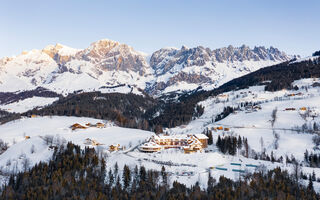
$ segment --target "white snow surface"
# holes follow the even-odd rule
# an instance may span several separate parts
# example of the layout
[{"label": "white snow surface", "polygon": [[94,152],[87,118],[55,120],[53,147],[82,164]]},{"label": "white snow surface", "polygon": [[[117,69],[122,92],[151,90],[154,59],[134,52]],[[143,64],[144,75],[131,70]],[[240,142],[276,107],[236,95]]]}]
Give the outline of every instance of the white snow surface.
[{"label": "white snow surface", "polygon": [[4,104],[0,105],[0,109],[3,110],[10,112],[21,113],[31,110],[35,108],[40,108],[51,104],[59,98],[55,97],[57,98],[40,97],[34,96],[36,97],[29,98],[12,103],[8,104]]}]

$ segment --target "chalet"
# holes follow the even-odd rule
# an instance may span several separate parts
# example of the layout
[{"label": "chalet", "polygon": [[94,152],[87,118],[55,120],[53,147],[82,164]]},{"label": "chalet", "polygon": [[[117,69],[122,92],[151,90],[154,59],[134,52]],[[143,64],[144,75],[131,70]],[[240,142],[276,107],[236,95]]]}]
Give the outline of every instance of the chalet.
[{"label": "chalet", "polygon": [[95,146],[102,145],[100,143],[95,140],[93,140],[91,141],[93,146]]},{"label": "chalet", "polygon": [[302,111],[306,111],[308,109],[305,107],[301,107],[300,110]]},{"label": "chalet", "polygon": [[285,111],[295,111],[297,109],[293,108],[285,108]]},{"label": "chalet", "polygon": [[184,151],[184,153],[189,153],[193,152],[202,151],[203,148],[203,144],[198,140],[190,140],[189,139],[188,144],[189,145],[182,147]]},{"label": "chalet", "polygon": [[95,126],[98,128],[105,128],[106,126],[106,125],[100,122],[98,122],[98,124],[97,122]]},{"label": "chalet", "polygon": [[33,114],[29,117],[34,118],[38,117],[36,116],[38,115]]},{"label": "chalet", "polygon": [[226,94],[220,94],[216,97],[223,98],[227,98],[229,96]]},{"label": "chalet", "polygon": [[208,140],[209,138],[204,134],[196,134],[194,135],[201,143],[202,148],[207,148],[208,144]]},{"label": "chalet", "polygon": [[224,128],[224,131],[230,131],[230,129],[228,128]]},{"label": "chalet", "polygon": [[30,139],[30,136],[25,136],[25,139]]},{"label": "chalet", "polygon": [[84,124],[88,127],[93,127],[94,125],[90,123]]},{"label": "chalet", "polygon": [[202,149],[207,147],[208,143],[208,138],[206,135],[202,134],[196,134],[194,135],[155,135],[151,136],[151,137],[147,143],[145,143],[139,147],[140,150],[144,152],[156,152],[161,150],[164,149],[174,148],[179,149],[183,149],[185,153],[188,153],[198,151],[202,151]]},{"label": "chalet", "polygon": [[84,129],[88,128],[77,123],[76,123],[74,124],[70,127],[72,130],[80,129]]},{"label": "chalet", "polygon": [[114,144],[109,146],[109,151],[112,151],[110,152],[114,151],[118,151],[120,147],[120,144]]},{"label": "chalet", "polygon": [[102,144],[95,140],[94,139],[86,138],[84,144],[87,145],[97,146],[102,145]]},{"label": "chalet", "polygon": [[152,153],[153,152],[157,152],[161,150],[162,148],[162,146],[150,141],[150,142],[145,143],[139,147],[140,150],[144,152],[148,152]]},{"label": "chalet", "polygon": [[217,127],[217,130],[223,130],[223,128],[224,127],[221,126]]}]

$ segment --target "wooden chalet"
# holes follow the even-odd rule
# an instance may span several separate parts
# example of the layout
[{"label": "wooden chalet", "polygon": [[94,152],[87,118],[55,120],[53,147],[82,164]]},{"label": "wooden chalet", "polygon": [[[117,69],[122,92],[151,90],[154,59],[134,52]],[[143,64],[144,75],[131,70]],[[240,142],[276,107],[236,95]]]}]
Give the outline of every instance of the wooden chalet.
[{"label": "wooden chalet", "polygon": [[204,134],[196,134],[194,135],[201,143],[202,148],[207,148],[208,146],[208,140],[209,138]]},{"label": "wooden chalet", "polygon": [[120,144],[114,144],[109,146],[109,151],[112,151],[110,152],[114,151],[118,151],[120,148]]},{"label": "wooden chalet", "polygon": [[81,129],[86,129],[87,127],[86,126],[82,126],[81,124],[76,123],[74,124],[70,127],[72,130]]},{"label": "wooden chalet", "polygon": [[98,128],[105,128],[107,126],[103,123],[100,122],[96,123],[95,127],[96,126]]}]

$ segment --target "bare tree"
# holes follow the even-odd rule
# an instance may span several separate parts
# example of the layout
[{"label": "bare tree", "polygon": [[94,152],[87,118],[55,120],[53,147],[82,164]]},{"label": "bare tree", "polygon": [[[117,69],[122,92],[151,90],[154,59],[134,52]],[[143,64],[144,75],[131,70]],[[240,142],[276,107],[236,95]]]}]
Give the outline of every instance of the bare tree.
[{"label": "bare tree", "polygon": [[261,137],[260,140],[261,149],[261,153],[264,153],[265,152],[264,143],[263,137]]},{"label": "bare tree", "polygon": [[30,152],[31,152],[31,154],[35,153],[35,148],[34,144],[32,144]]},{"label": "bare tree", "polygon": [[6,163],[7,168],[8,167],[11,166],[11,159],[8,159]]},{"label": "bare tree", "polygon": [[53,142],[53,138],[55,138],[51,135],[45,135],[44,140],[46,143],[46,145],[48,145],[52,146]]},{"label": "bare tree", "polygon": [[293,175],[296,183],[298,184],[299,179],[300,177],[301,171],[301,167],[297,161],[294,161],[293,164]]},{"label": "bare tree", "polygon": [[26,171],[29,169],[30,165],[30,161],[26,156],[22,161],[23,170]]},{"label": "bare tree", "polygon": [[280,138],[280,136],[277,132],[273,130],[274,142],[273,141],[274,149],[278,149],[279,145],[279,142],[278,142]]},{"label": "bare tree", "polygon": [[277,118],[277,107],[272,111],[271,116],[271,126],[274,127],[274,124]]},{"label": "bare tree", "polygon": [[8,148],[8,143],[4,142],[1,138],[0,140],[0,154],[1,154],[7,150]]}]

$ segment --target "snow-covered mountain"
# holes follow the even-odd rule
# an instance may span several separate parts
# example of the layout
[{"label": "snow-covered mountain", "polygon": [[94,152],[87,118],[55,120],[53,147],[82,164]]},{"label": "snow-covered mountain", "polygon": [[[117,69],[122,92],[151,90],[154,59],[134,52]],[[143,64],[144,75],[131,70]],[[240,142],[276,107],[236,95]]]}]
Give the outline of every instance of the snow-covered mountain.
[{"label": "snow-covered mountain", "polygon": [[123,84],[135,86],[141,88],[145,88],[146,77],[151,75],[145,58],[143,54],[136,51],[127,45],[108,40],[101,40],[91,44],[87,49],[74,49],[60,44],[48,46],[42,50],[33,50],[29,52],[24,52],[20,55],[12,58],[3,58],[0,62],[0,92],[14,92],[24,90],[31,90],[41,86],[61,94],[67,94],[78,90],[89,91],[97,90],[101,87],[116,86]]},{"label": "snow-covered mountain", "polygon": [[50,45],[41,50],[24,51],[22,54],[11,58],[5,57],[0,60],[0,92],[15,92],[29,90],[33,90],[39,87],[46,88],[59,94],[65,95],[77,91],[93,91],[102,90],[117,87],[119,91],[141,93],[142,90],[157,96],[171,92],[178,92],[189,91],[201,86],[205,89],[212,89],[232,79],[256,70],[262,67],[289,60],[293,57],[289,56],[275,48],[256,47],[252,50],[247,46],[243,46],[236,48],[231,46],[214,50],[202,47],[188,48],[184,46],[180,49],[170,48],[161,49],[153,53],[150,57],[143,53],[137,51],[128,45],[106,39],[92,43],[88,48],[82,49],[74,49],[60,44],[54,45]]},{"label": "snow-covered mountain", "polygon": [[148,88],[150,93],[165,93],[185,89],[194,89],[201,85],[205,89],[212,89],[217,87],[228,81],[238,77],[257,70],[263,67],[286,61],[292,59],[294,56],[289,56],[275,48],[255,47],[252,49],[244,45],[238,48],[231,46],[214,50],[200,46],[193,48],[188,48],[183,45],[181,49],[169,48],[161,49],[152,54],[150,61],[150,65],[155,72],[156,80],[152,86]]}]

